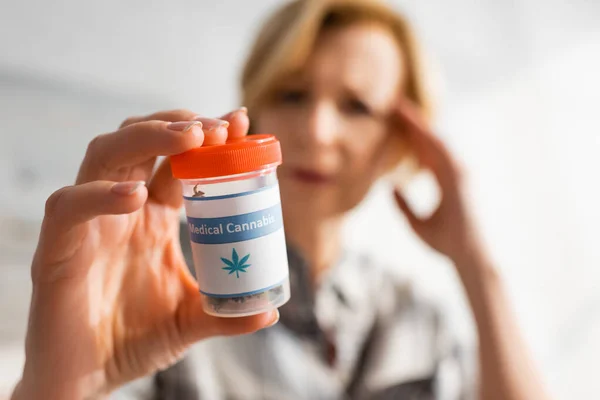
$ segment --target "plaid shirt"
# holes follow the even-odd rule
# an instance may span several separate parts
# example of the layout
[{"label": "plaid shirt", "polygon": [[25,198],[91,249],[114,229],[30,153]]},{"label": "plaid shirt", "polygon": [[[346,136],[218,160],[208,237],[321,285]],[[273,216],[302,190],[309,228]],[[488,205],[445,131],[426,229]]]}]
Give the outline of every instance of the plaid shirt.
[{"label": "plaid shirt", "polygon": [[193,347],[182,361],[168,369],[129,384],[113,395],[114,400],[144,399],[211,400],[335,400],[365,399],[376,400],[464,400],[474,398],[475,350],[459,347],[446,328],[442,316],[435,307],[418,299],[409,283],[392,278],[384,269],[367,258],[349,253],[331,270],[316,292],[310,289],[307,265],[291,250],[289,254],[292,298],[280,311],[282,320],[276,326],[250,335],[206,340]]}]

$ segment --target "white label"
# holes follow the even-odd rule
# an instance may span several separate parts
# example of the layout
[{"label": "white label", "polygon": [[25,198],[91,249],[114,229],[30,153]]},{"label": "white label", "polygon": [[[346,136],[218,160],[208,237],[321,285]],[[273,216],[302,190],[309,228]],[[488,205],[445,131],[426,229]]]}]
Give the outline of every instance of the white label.
[{"label": "white label", "polygon": [[192,250],[196,273],[201,292],[207,296],[230,297],[244,296],[264,291],[283,282],[288,276],[288,264],[278,184],[249,192],[204,198],[185,198],[185,203]]}]

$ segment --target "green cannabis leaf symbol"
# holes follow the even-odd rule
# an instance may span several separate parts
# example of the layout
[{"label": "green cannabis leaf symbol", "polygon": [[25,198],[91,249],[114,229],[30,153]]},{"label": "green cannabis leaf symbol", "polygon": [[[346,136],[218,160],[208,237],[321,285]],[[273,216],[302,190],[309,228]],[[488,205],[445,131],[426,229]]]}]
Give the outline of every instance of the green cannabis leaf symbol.
[{"label": "green cannabis leaf symbol", "polygon": [[246,269],[252,265],[244,263],[249,260],[250,254],[245,255],[240,261],[237,251],[234,248],[232,251],[232,255],[231,260],[221,257],[222,262],[226,264],[227,266],[221,269],[229,271],[229,275],[235,273],[237,278],[239,278],[239,272],[247,272]]}]

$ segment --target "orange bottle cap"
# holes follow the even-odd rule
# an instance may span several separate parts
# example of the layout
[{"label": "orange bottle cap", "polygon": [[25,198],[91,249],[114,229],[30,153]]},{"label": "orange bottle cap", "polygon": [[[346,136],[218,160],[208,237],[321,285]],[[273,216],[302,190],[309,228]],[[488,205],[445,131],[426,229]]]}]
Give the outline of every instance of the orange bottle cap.
[{"label": "orange bottle cap", "polygon": [[188,179],[209,178],[233,175],[257,171],[271,165],[279,165],[282,161],[280,142],[272,135],[260,134],[262,135],[250,135],[242,138],[230,139],[223,145],[201,147],[170,157],[172,172],[173,176],[178,179]]}]

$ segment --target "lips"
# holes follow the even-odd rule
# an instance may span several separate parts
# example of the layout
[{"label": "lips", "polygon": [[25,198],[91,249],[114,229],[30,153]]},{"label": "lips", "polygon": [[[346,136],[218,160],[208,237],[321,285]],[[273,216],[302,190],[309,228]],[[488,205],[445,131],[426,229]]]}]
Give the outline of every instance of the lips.
[{"label": "lips", "polygon": [[332,176],[325,174],[321,172],[308,169],[300,168],[294,168],[290,171],[293,178],[301,182],[309,184],[320,185],[325,185],[333,183],[334,180]]}]

